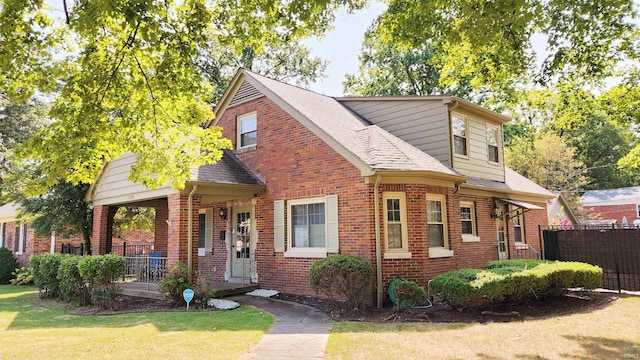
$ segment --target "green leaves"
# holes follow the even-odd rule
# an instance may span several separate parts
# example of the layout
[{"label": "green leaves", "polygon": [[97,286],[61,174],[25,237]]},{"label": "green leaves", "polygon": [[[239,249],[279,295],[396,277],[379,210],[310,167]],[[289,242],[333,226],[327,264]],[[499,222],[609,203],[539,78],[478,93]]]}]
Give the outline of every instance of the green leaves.
[{"label": "green leaves", "polygon": [[[0,32],[3,54],[0,65],[0,94],[21,100],[37,91],[49,93],[55,100],[49,115],[55,122],[26,142],[19,152],[20,156],[37,163],[41,175],[27,184],[32,193],[41,193],[64,178],[73,184],[94,182],[104,164],[127,152],[136,153],[137,161],[129,175],[130,180],[154,189],[170,182],[175,189],[182,189],[189,178],[191,168],[220,160],[222,149],[230,147],[230,141],[221,138],[220,129],[200,127],[212,116],[210,100],[214,91],[198,65],[198,57],[213,43],[236,55],[248,47],[260,54],[269,46],[324,32],[333,20],[333,13],[341,5],[355,10],[364,4],[363,0],[315,1],[249,1],[159,0],[67,1],[68,22],[47,18],[50,12],[41,1],[5,0],[0,17]],[[320,67],[318,62],[303,71],[313,72]],[[294,54],[298,60],[306,53],[299,51]],[[16,55],[17,62],[9,61],[10,55]]]},{"label": "green leaves", "polygon": [[[601,79],[611,75],[616,65],[622,60],[638,58],[638,38],[637,15],[631,0],[613,0],[602,2],[587,2],[571,0],[525,0],[488,2],[473,0],[449,1],[410,1],[391,0],[387,11],[378,19],[377,31],[384,41],[392,41],[405,47],[418,48],[429,41],[443,50],[433,62],[443,65],[441,83],[447,87],[457,83],[464,77],[471,76],[471,86],[485,86],[494,90],[513,91],[519,80],[527,83],[532,79],[541,84],[549,83],[558,75]],[[531,39],[533,34],[541,34],[548,40],[547,55],[539,69],[535,61],[535,53]]]}]

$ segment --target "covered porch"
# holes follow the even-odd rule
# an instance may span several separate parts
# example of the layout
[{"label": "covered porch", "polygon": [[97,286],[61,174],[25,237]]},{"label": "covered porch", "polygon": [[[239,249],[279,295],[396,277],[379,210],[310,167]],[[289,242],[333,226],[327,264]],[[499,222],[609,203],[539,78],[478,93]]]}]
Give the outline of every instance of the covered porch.
[{"label": "covered porch", "polygon": [[[256,279],[253,252],[255,245],[251,243],[255,229],[250,225],[256,198],[264,192],[265,185],[246,168],[242,162],[231,152],[225,151],[222,159],[214,165],[206,165],[192,170],[191,179],[180,193],[167,185],[159,189],[148,189],[139,184],[129,182],[122,168],[128,168],[134,161],[120,158],[106,166],[101,177],[88,192],[87,200],[94,203],[94,225],[92,241],[93,254],[105,254],[114,252],[113,235],[113,219],[119,207],[151,207],[155,209],[154,236],[152,247],[141,253],[127,253],[125,273],[122,283],[125,293],[158,297],[157,283],[163,279],[170,269],[179,262],[186,264],[192,275],[204,278],[210,277],[221,295],[239,289],[249,291]],[[241,263],[242,277],[233,277],[233,259]],[[243,241],[242,249],[236,249],[238,241]],[[244,263],[248,263],[248,271],[244,274]]]}]

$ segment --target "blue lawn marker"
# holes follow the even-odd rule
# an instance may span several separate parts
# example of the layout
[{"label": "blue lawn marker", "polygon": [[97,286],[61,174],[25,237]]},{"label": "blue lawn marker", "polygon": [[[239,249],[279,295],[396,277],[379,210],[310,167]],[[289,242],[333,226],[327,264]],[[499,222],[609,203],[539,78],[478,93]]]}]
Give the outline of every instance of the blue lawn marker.
[{"label": "blue lawn marker", "polygon": [[194,295],[194,291],[191,289],[187,289],[183,291],[183,297],[186,302],[187,306],[187,312],[189,309],[189,304],[192,299],[193,299]]}]

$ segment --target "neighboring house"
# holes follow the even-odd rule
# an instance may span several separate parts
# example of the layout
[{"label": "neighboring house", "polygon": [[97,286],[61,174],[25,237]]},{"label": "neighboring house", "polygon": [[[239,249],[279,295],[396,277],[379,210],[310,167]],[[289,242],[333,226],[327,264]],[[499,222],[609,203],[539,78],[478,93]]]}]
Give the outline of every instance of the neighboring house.
[{"label": "neighboring house", "polygon": [[[28,266],[29,262],[31,256],[46,253],[62,253],[65,246],[65,252],[80,253],[83,248],[84,243],[83,236],[79,234],[75,234],[64,236],[56,235],[55,231],[49,236],[39,237],[35,236],[33,229],[28,224],[19,218],[19,205],[15,203],[10,203],[0,206],[0,247],[4,247],[13,252],[21,266]],[[119,254],[123,244],[125,240],[130,253],[139,253],[143,250],[148,251],[153,248],[153,235],[145,231],[139,230],[126,231],[122,236],[122,239],[114,238],[114,249],[119,245]]]},{"label": "neighboring house", "polygon": [[572,226],[580,224],[578,220],[566,198],[562,192],[557,191],[552,193],[556,196],[555,197],[547,201],[547,209],[549,225],[571,228]]},{"label": "neighboring house", "polygon": [[79,246],[83,243],[82,236],[75,235],[68,238],[64,238],[57,236],[53,232],[50,236],[42,237],[36,237],[33,230],[29,227],[27,223],[21,220],[18,215],[19,205],[13,203],[9,203],[4,205],[0,206],[0,247],[4,247],[12,251],[17,259],[20,266],[28,266],[30,257],[39,254],[61,252],[62,244],[74,246]]},{"label": "neighboring house", "polygon": [[377,271],[371,300],[381,304],[386,286],[398,275],[425,285],[433,276],[456,268],[481,267],[489,260],[532,255],[541,250],[537,227],[548,223],[546,204],[554,195],[504,166],[502,125],[510,119],[454,96],[355,98],[332,98],[289,85],[240,69],[214,111],[215,119],[208,125],[218,125],[234,145],[217,164],[194,169],[182,192],[177,192],[168,185],[153,191],[126,179],[135,157],[129,153],[107,164],[86,198],[94,204],[93,252],[108,253],[113,245],[111,223],[118,205],[156,207],[155,249],[168,257],[169,267],[182,260],[203,276],[219,281],[259,283],[262,287],[295,294],[313,294],[306,275],[310,265],[318,259],[338,253],[360,255]]},{"label": "neighboring house", "polygon": [[640,222],[640,186],[632,187],[602,190],[590,190],[585,192],[581,198],[581,203],[586,212],[595,212],[601,219],[606,219],[607,224],[618,224],[622,225],[626,223],[631,227]]}]

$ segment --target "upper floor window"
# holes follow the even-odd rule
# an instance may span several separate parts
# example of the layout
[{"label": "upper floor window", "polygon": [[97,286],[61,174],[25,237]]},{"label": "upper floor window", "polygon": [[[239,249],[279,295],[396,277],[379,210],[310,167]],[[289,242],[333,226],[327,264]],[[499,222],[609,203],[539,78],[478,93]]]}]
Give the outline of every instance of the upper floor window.
[{"label": "upper floor window", "polygon": [[257,143],[257,114],[255,112],[243,115],[238,117],[238,140],[239,148],[254,145]]},{"label": "upper floor window", "polygon": [[487,138],[487,142],[488,160],[492,162],[499,162],[499,158],[498,135],[498,127],[487,126],[486,130]]},{"label": "upper floor window", "polygon": [[468,156],[468,141],[467,122],[467,118],[452,113],[452,123],[454,146],[454,153],[458,155]]}]

